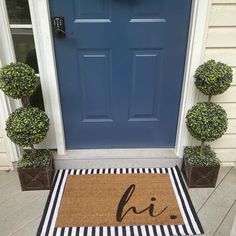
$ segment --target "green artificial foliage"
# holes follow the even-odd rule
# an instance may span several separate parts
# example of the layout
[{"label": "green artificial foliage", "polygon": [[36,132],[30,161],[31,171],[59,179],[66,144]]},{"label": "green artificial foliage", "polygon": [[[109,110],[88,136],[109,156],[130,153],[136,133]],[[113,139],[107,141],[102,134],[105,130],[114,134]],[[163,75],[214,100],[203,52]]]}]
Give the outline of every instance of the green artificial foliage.
[{"label": "green artificial foliage", "polygon": [[28,147],[38,143],[42,141],[45,137],[48,131],[49,127],[49,119],[45,112],[44,112],[37,108],[29,107],[23,107],[17,109],[11,114],[6,122],[6,126],[7,136],[15,143],[19,145],[24,147]]},{"label": "green artificial foliage", "polygon": [[31,150],[28,149],[24,150],[24,151],[22,159],[18,163],[17,167],[20,168],[44,168],[48,167],[50,163],[51,155],[52,155],[50,151],[45,149],[40,149],[36,150],[35,157],[33,155]]},{"label": "green artificial foliage", "polygon": [[34,69],[33,69],[29,66],[23,63],[19,62],[14,62],[16,63],[11,63],[2,67],[0,71],[0,88],[6,95],[15,99],[21,99],[28,96],[32,95],[38,86],[39,84],[39,79],[36,75]]},{"label": "green artificial foliage", "polygon": [[196,87],[204,94],[210,96],[220,94],[227,90],[229,88],[231,81],[232,83],[233,73],[231,67],[223,63],[219,62],[215,62],[215,60],[210,60],[205,63],[199,66],[196,71],[194,77],[196,79],[195,82]]},{"label": "green artificial foliage", "polygon": [[205,145],[202,151],[202,154],[200,154],[201,152],[201,146],[187,147],[185,147],[184,152],[184,158],[189,161],[187,162],[191,165],[196,166],[218,166],[220,165],[220,160],[216,157],[216,153],[211,149],[209,145]]},{"label": "green artificial foliage", "polygon": [[12,141],[20,146],[24,147],[28,147],[32,148],[24,151],[22,160],[18,164],[18,168],[44,168],[49,166],[50,162],[51,155],[48,150],[40,149],[39,150],[35,149],[34,144],[40,143],[45,138],[47,133],[49,129],[49,119],[46,113],[38,108],[30,107],[31,103],[29,99],[37,89],[37,87],[39,92],[39,84],[40,86],[39,77],[36,77],[35,70],[28,65],[20,62],[14,62],[16,63],[11,63],[2,67],[0,71],[0,89],[8,96],[17,99],[21,99],[23,107],[16,109],[8,118],[6,122],[6,127],[7,135]]},{"label": "green artificial foliage", "polygon": [[226,132],[228,123],[227,120],[227,115],[224,109],[220,106],[216,104],[209,102],[201,102],[191,108],[188,112],[186,117],[187,121],[186,122],[188,130],[192,136],[196,138],[198,140],[203,142],[205,141],[210,142],[208,141],[213,141],[219,138]]}]

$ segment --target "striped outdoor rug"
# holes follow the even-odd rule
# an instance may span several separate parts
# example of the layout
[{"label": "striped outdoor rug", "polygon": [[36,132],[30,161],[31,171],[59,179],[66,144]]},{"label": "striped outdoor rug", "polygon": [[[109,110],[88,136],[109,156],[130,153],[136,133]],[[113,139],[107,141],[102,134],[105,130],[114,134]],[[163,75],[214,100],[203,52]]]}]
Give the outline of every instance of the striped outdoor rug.
[{"label": "striped outdoor rug", "polygon": [[[41,222],[38,229],[37,236],[49,236],[53,235],[60,236],[139,236],[156,236],[189,235],[195,235],[204,233],[201,225],[193,206],[179,170],[177,166],[172,168],[138,168],[94,169],[72,169],[60,170],[56,172],[53,185],[48,198],[42,218]],[[104,226],[99,223],[96,225],[88,223],[88,226],[75,225],[66,227],[65,225],[65,221],[70,220],[68,222],[80,221],[80,219],[76,218],[69,220],[70,216],[65,214],[65,203],[68,202],[73,212],[74,202],[82,204],[78,198],[70,198],[70,195],[74,193],[72,188],[72,192],[66,192],[70,190],[69,185],[80,176],[80,180],[84,179],[88,180],[85,175],[93,178],[96,180],[102,177],[109,179],[109,175],[113,175],[111,179],[115,179],[115,176],[124,178],[124,180],[129,181],[130,176],[149,179],[147,178],[151,178],[153,183],[155,182],[155,178],[159,176],[164,177],[169,179],[170,186],[174,196],[170,196],[172,197],[177,206],[172,209],[177,209],[173,217],[171,216],[169,220],[177,218],[179,211],[178,221],[181,217],[181,224],[151,224],[147,223],[141,224],[126,224],[116,225],[118,224]],[[165,189],[168,185],[163,184],[160,191],[166,194]],[[150,204],[146,212],[150,213],[151,209],[154,205]],[[79,191],[81,186],[79,181],[76,187]],[[129,192],[127,201],[131,198],[131,194]],[[128,212],[128,216],[136,210]],[[86,198],[80,200],[86,202]],[[163,182],[165,180],[161,180],[159,184]],[[163,221],[160,214],[160,220]],[[100,186],[96,186],[99,190]],[[87,221],[91,223],[91,219]],[[104,175],[95,177],[97,176],[94,175]],[[112,193],[109,198],[112,198]],[[63,226],[59,227],[61,223]],[[74,180],[71,182],[68,180]],[[169,197],[167,197],[169,202]]]}]

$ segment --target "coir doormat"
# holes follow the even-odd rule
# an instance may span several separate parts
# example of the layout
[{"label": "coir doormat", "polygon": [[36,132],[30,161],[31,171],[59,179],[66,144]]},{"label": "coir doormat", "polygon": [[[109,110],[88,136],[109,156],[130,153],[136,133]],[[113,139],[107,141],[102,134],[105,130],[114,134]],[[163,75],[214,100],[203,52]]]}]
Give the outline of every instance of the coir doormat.
[{"label": "coir doormat", "polygon": [[41,236],[53,235],[84,236],[152,236],[190,235],[203,234],[203,230],[192,204],[178,167],[170,168],[134,168],[112,169],[79,169],[61,170],[57,171],[54,181],[53,187],[49,195],[44,212],[37,234]]}]

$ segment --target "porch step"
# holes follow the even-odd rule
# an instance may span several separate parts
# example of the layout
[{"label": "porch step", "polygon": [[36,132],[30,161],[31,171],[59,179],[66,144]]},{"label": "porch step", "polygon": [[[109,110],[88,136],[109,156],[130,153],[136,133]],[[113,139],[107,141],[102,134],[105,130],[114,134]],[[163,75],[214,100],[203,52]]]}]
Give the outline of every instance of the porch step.
[{"label": "porch step", "polygon": [[71,150],[67,151],[65,155],[57,155],[55,152],[54,159],[55,167],[56,169],[71,168],[111,168],[144,167],[169,167],[177,165],[180,166],[182,159],[176,155],[174,149],[165,149],[150,148],[146,149],[89,149]]}]

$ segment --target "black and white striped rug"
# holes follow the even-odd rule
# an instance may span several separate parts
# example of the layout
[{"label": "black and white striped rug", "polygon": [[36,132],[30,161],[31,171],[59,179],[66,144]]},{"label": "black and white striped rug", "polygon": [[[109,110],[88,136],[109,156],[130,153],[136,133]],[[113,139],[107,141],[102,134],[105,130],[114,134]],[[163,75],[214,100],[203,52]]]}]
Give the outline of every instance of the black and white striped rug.
[{"label": "black and white striped rug", "polygon": [[[204,234],[203,229],[193,206],[179,170],[177,166],[170,168],[115,168],[105,169],[72,169],[58,170],[55,175],[53,186],[49,194],[41,222],[38,229],[37,236],[111,236],[164,236],[193,235]],[[130,174],[133,173],[157,173],[155,174],[166,173],[169,175],[174,192],[184,223],[180,225],[141,225],[98,227],[55,227],[57,217],[66,181],[68,175],[102,174]]]}]

